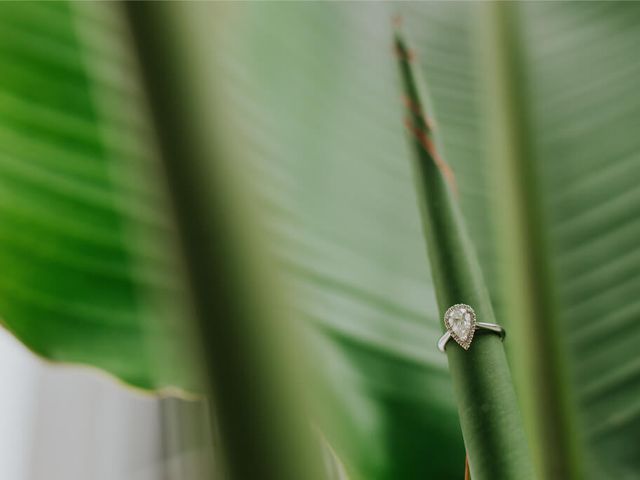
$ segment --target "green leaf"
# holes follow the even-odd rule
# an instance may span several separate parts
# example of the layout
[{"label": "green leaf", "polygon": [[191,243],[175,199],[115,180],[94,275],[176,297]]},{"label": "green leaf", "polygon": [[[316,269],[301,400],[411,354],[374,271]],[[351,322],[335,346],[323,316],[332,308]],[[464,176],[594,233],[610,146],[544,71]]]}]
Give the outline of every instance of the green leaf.
[{"label": "green leaf", "polygon": [[559,321],[554,292],[554,279],[552,275],[537,174],[538,165],[534,160],[533,140],[526,68],[519,21],[514,8],[493,4],[487,14],[488,57],[489,105],[494,106],[489,111],[489,120],[492,131],[492,152],[494,178],[501,198],[496,204],[497,218],[502,221],[499,238],[503,246],[504,283],[503,287],[506,317],[519,320],[509,322],[514,337],[519,347],[515,354],[518,382],[525,409],[530,411],[529,427],[541,474],[545,478],[582,478],[573,417],[567,391],[566,361],[561,348]]},{"label": "green leaf", "polygon": [[[168,342],[176,328],[168,319],[179,310],[179,292],[174,281],[177,269],[164,253],[162,240],[139,243],[132,241],[131,231],[144,231],[158,240],[172,236],[163,215],[162,199],[143,167],[149,157],[146,122],[135,85],[128,48],[120,34],[121,23],[111,7],[69,5],[65,3],[1,4],[0,9],[0,230],[0,315],[5,326],[35,352],[53,361],[80,363],[99,367],[135,386],[153,390],[166,387],[195,388],[196,378],[182,360],[180,342]],[[171,294],[173,302],[160,302],[158,311],[147,310],[142,292],[161,298]],[[109,103],[111,110],[101,108]]]},{"label": "green leaf", "polygon": [[[317,420],[353,478],[456,478],[464,469],[464,455],[445,357],[434,350],[441,325],[426,261],[401,116],[388,5],[310,4],[219,4],[211,18],[211,37],[204,41],[215,55],[219,119],[225,130],[225,145],[248,174],[243,180],[258,197],[259,219],[291,283],[289,301],[301,323],[309,328],[321,355],[316,368],[332,387],[317,397],[331,405],[331,419]],[[135,385],[152,389],[175,384],[192,389],[196,379],[187,380],[171,319],[185,318],[181,306],[165,300],[182,296],[181,270],[172,259],[174,236],[162,191],[148,173],[154,154],[126,32],[112,4],[12,3],[0,6],[0,312],[4,323],[33,350],[52,360],[95,365]],[[578,441],[586,444],[586,454],[578,459],[595,478],[633,478],[640,468],[635,447],[638,442],[637,308],[632,296],[638,289],[637,221],[637,70],[635,63],[637,6],[633,3],[523,4],[515,32],[522,40],[522,94],[528,110],[525,134],[533,148],[523,161],[532,164],[537,186],[527,197],[541,212],[534,246],[552,279],[550,311],[559,329],[557,358],[567,357],[568,382],[552,389],[567,387],[571,415],[576,415]],[[407,31],[415,43],[432,99],[442,151],[457,176],[461,209],[502,323],[518,321],[501,313],[523,288],[498,273],[521,255],[505,250],[501,231],[498,244],[488,226],[498,222],[489,206],[501,200],[485,130],[491,123],[481,84],[486,61],[479,53],[472,4],[436,2],[402,5]],[[506,346],[515,367],[523,366],[517,330],[510,329]],[[551,423],[526,408],[527,422]]]},{"label": "green leaf", "polygon": [[224,141],[232,148],[261,200],[261,215],[277,242],[272,248],[295,285],[289,300],[298,308],[299,319],[314,328],[324,354],[318,368],[324,367],[336,405],[330,413],[334,421],[324,431],[353,478],[453,478],[463,475],[465,455],[444,355],[436,350],[440,326],[422,234],[408,147],[402,121],[402,106],[396,61],[393,53],[391,16],[386,4],[369,5],[365,16],[356,4],[253,4],[220,6],[210,45],[218,58],[217,97],[227,130]]},{"label": "green leaf", "polygon": [[[637,337],[632,303],[626,304],[626,294],[639,286],[638,278],[631,273],[638,230],[634,221],[639,210],[633,180],[640,166],[637,154],[638,101],[628,94],[639,80],[639,70],[629,67],[639,36],[631,21],[640,14],[636,5],[596,5],[577,10],[561,3],[547,8],[521,7],[509,13],[520,46],[522,63],[517,71],[520,96],[510,99],[523,114],[512,125],[525,133],[525,141],[519,146],[520,176],[512,175],[504,193],[509,194],[522,185],[521,172],[529,172],[529,190],[521,199],[511,195],[505,204],[523,205],[532,213],[511,232],[503,231],[503,245],[510,243],[511,270],[505,272],[512,288],[504,291],[510,311],[517,315],[529,299],[516,295],[516,289],[529,292],[538,307],[533,316],[521,318],[529,349],[520,351],[515,359],[528,370],[526,392],[536,392],[542,431],[537,432],[547,465],[546,478],[556,478],[563,470],[565,478],[577,478],[584,469],[593,469],[595,477],[620,477],[639,470],[638,458],[626,446],[637,441],[638,417],[634,399],[639,388],[633,338]],[[588,453],[576,459],[576,447],[569,424],[574,414],[565,406],[570,399],[577,410],[579,441],[588,446]],[[512,212],[502,211],[507,222]]]},{"label": "green leaf", "polygon": [[[399,34],[396,35],[396,45],[407,101],[407,126],[415,153],[416,175],[421,194],[421,202],[425,234],[434,284],[441,316],[452,305],[462,303],[472,305],[480,322],[496,323],[488,293],[478,263],[455,198],[455,177],[439,152],[433,136],[427,111],[426,97],[421,91],[421,86],[410,52]],[[512,382],[500,337],[492,334],[478,335],[473,338],[469,351],[451,341],[446,349],[457,399],[460,419],[472,477],[476,479],[512,479],[533,478],[533,469]]]},{"label": "green leaf", "polygon": [[[477,16],[469,6],[427,8],[413,4],[405,12],[407,27],[417,44],[444,141],[444,148],[461,185],[461,203],[485,270],[491,272],[489,285],[511,339],[507,346],[529,426],[542,427],[530,442],[535,446],[540,478],[570,478],[576,471],[590,478],[633,478],[640,467],[632,446],[638,442],[637,381],[635,306],[624,298],[638,288],[635,248],[638,230],[635,226],[639,204],[634,182],[640,163],[637,155],[638,105],[633,92],[640,73],[633,63],[638,34],[633,26],[640,12],[635,4],[599,3],[579,6],[570,2],[516,5],[510,19],[490,20],[490,16]],[[517,147],[506,160],[497,153],[496,137],[484,134],[501,127],[506,141]],[[478,46],[505,29],[509,32],[491,52],[492,60],[481,53]],[[449,26],[449,33],[424,29],[425,21],[436,21]],[[514,117],[496,116],[495,106],[506,100]],[[497,248],[485,248],[494,243],[490,224],[497,224]],[[498,87],[490,96],[482,84],[488,80]],[[495,56],[502,58],[502,71],[495,68]],[[478,25],[486,33],[484,38],[474,31]],[[450,21],[452,10],[457,10],[457,21]]]},{"label": "green leaf", "polygon": [[[294,285],[289,302],[315,336],[323,375],[333,388],[324,394],[331,416],[320,423],[354,478],[407,478],[415,475],[449,477],[463,471],[464,455],[444,357],[434,350],[439,332],[407,161],[405,140],[398,121],[394,60],[388,48],[391,34],[386,6],[374,7],[370,16],[381,29],[374,35],[379,56],[366,56],[370,22],[350,6],[247,7],[219,5],[214,30],[219,79],[213,87],[224,95],[217,109],[233,156],[251,174],[243,180],[256,190],[275,253]],[[193,390],[197,384],[179,360],[175,321],[185,318],[181,267],[173,260],[176,242],[161,178],[154,170],[154,144],[126,28],[113,4],[3,4],[2,26],[3,150],[14,162],[6,165],[37,171],[41,177],[9,175],[8,167],[2,170],[2,190],[13,194],[2,203],[5,240],[0,247],[4,276],[0,291],[1,312],[7,326],[28,346],[50,360],[95,365],[138,387],[156,389],[172,385]],[[292,37],[300,49],[289,51],[299,67],[284,83],[279,72],[292,61],[281,53],[294,47]],[[319,132],[312,133],[303,105],[323,116]],[[312,174],[320,162],[337,175],[319,177]],[[37,206],[39,213],[14,222],[14,216]],[[268,13],[273,29],[261,31],[263,13]],[[256,62],[255,51],[269,55],[271,63]],[[381,100],[369,111],[371,91]],[[389,223],[396,229],[393,242],[386,235]],[[18,252],[9,234],[25,243]],[[333,25],[336,17],[351,26],[347,29]],[[280,112],[271,122],[263,120],[274,111]],[[382,149],[368,143],[377,136]],[[318,56],[310,58],[306,52],[316,49]],[[317,21],[320,31],[306,28]],[[296,177],[303,189],[290,181]]]},{"label": "green leaf", "polygon": [[327,479],[320,445],[312,429],[307,400],[314,388],[302,388],[304,381],[315,387],[317,383],[306,364],[304,338],[290,319],[290,312],[283,304],[284,287],[264,251],[265,242],[247,199],[251,198],[238,176],[242,172],[234,156],[219,139],[225,132],[215,112],[219,108],[210,86],[216,81],[214,62],[206,43],[213,6],[206,3],[138,3],[127,5],[127,12],[139,58],[142,63],[153,119],[181,242],[179,254],[184,260],[201,354],[206,370],[215,428],[219,431],[221,442],[219,454],[223,469],[230,479],[263,478],[267,480]]}]

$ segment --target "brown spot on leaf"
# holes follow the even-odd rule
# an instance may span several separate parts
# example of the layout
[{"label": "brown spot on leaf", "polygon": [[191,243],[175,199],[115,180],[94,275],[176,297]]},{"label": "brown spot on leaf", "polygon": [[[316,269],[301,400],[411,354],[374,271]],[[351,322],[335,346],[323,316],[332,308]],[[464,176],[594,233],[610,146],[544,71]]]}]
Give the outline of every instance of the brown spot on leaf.
[{"label": "brown spot on leaf", "polygon": [[406,126],[409,131],[418,141],[432,159],[442,174],[445,180],[449,185],[453,193],[457,196],[458,192],[455,177],[453,171],[440,155],[437,151],[433,142],[424,129],[417,127],[411,119],[407,118],[405,122]]}]

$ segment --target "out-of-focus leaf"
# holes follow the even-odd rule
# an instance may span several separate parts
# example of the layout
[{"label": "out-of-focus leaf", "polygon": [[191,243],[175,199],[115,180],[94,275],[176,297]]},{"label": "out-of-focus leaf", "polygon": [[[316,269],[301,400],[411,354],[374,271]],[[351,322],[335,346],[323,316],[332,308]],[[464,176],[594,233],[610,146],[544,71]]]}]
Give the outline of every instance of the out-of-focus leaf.
[{"label": "out-of-focus leaf", "polygon": [[[336,425],[331,441],[349,468],[364,478],[448,477],[462,472],[464,455],[444,357],[434,350],[439,331],[420,230],[401,119],[387,7],[374,6],[364,19],[358,10],[348,6],[220,6],[215,36],[222,97],[219,113],[229,132],[227,146],[233,145],[261,199],[265,228],[278,245],[276,254],[295,284],[290,300],[300,318],[317,334],[317,347],[324,355],[320,372],[331,385],[327,400],[339,404],[328,423]],[[49,359],[95,365],[139,387],[192,386],[167,349],[176,337],[157,317],[182,318],[166,300],[179,296],[180,272],[163,245],[174,241],[164,197],[149,177],[154,154],[133,61],[126,47],[128,34],[112,4],[49,4],[2,5],[1,30],[3,149],[7,158],[0,183],[4,194],[1,311],[7,326],[32,349]]]},{"label": "out-of-focus leaf", "polygon": [[[180,294],[175,280],[179,273],[164,248],[173,236],[163,213],[164,202],[148,164],[153,152],[149,150],[149,134],[134,67],[120,18],[111,6],[29,2],[0,4],[0,271],[0,314],[3,324],[33,351],[51,360],[87,364],[103,369],[131,384],[148,390],[172,386],[193,389],[195,380],[179,357],[179,328],[167,321],[178,309]],[[149,295],[172,300],[159,303],[159,310],[147,310],[145,298]]]},{"label": "out-of-focus leaf", "polygon": [[319,480],[327,478],[320,445],[312,426],[308,398],[322,388],[306,363],[311,357],[299,324],[293,321],[284,299],[285,290],[273,261],[266,252],[268,243],[256,222],[244,179],[246,175],[242,164],[224,141],[225,127],[219,116],[214,86],[217,80],[214,56],[208,46],[210,20],[215,13],[213,3],[132,3],[125,6],[137,53],[142,65],[160,151],[159,159],[164,167],[176,225],[181,240],[177,255],[184,259],[194,322],[209,388],[215,428],[219,431],[220,445],[216,452],[228,479]]},{"label": "out-of-focus leaf", "polygon": [[490,136],[491,169],[497,189],[496,216],[499,220],[504,276],[503,288],[505,313],[516,346],[515,369],[523,405],[529,413],[528,426],[539,469],[538,475],[544,478],[582,478],[579,446],[575,430],[573,412],[568,393],[565,353],[561,347],[559,319],[554,296],[554,280],[552,276],[540,195],[531,130],[526,64],[521,35],[521,25],[514,6],[495,3],[487,6],[485,31],[487,67],[487,114]]},{"label": "out-of-focus leaf", "polygon": [[[310,4],[220,4],[212,26],[210,47],[217,55],[221,115],[238,158],[246,167],[248,181],[260,197],[265,228],[277,241],[275,252],[294,283],[290,297],[301,320],[315,332],[323,361],[318,367],[331,383],[339,427],[326,434],[348,468],[366,478],[455,478],[463,472],[464,455],[444,357],[435,350],[440,326],[423,245],[404,136],[391,38],[390,14],[388,5]],[[145,129],[129,58],[121,42],[126,36],[108,4],[87,4],[82,13],[62,3],[0,5],[0,266],[0,314],[7,326],[37,352],[51,359],[94,364],[144,388],[178,383],[183,373],[154,366],[156,357],[145,337],[166,338],[166,331],[152,331],[136,294],[141,283],[156,293],[174,292],[174,267],[161,248],[142,240],[129,251],[129,230],[144,230],[140,238],[172,238],[158,207],[157,191],[145,189],[145,174],[111,175],[110,158],[130,166],[133,158],[146,162]],[[638,468],[637,362],[635,352],[637,307],[632,294],[638,289],[637,220],[637,68],[635,63],[637,6],[632,3],[526,4],[523,29],[534,148],[552,272],[555,280],[562,339],[570,354],[571,385],[578,399],[580,421],[596,478],[632,478]],[[486,126],[470,4],[435,2],[402,6],[407,30],[415,41],[434,104],[439,135],[458,182],[462,210],[497,304],[508,294],[499,288],[500,249],[493,249],[486,146],[483,131]]]},{"label": "out-of-focus leaf", "polygon": [[324,463],[327,474],[327,479],[332,480],[350,480],[344,466],[334,450],[325,439],[322,439],[322,443]]},{"label": "out-of-focus leaf", "polygon": [[275,252],[296,287],[290,295],[301,319],[318,331],[324,366],[339,406],[332,412],[339,427],[324,433],[356,479],[453,478],[464,474],[464,452],[444,356],[435,347],[441,331],[426,257],[404,129],[390,11],[385,4],[368,4],[365,14],[356,4],[250,5],[221,5],[211,42],[218,59],[221,116],[228,124],[226,140],[242,160],[254,189],[261,196],[264,223],[277,240]]}]

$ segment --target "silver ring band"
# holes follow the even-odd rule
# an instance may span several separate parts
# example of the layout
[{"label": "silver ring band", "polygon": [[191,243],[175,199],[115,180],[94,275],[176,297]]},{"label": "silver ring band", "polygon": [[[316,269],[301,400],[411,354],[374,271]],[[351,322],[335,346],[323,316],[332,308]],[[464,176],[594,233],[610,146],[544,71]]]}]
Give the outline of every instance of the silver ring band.
[{"label": "silver ring band", "polygon": [[[497,324],[482,322],[476,322],[476,331],[482,329],[490,331],[496,333],[504,340],[506,333],[505,329]],[[447,330],[441,337],[438,342],[438,348],[441,352],[445,352],[446,345],[448,341],[452,338],[451,332]]]},{"label": "silver ring band", "polygon": [[471,306],[464,304],[457,304],[452,306],[445,312],[444,321],[447,330],[438,341],[437,346],[440,351],[444,353],[447,343],[451,338],[466,350],[470,347],[473,338],[476,331],[487,331],[498,334],[503,340],[506,334],[505,330],[500,326],[496,324],[476,321],[476,314]]}]

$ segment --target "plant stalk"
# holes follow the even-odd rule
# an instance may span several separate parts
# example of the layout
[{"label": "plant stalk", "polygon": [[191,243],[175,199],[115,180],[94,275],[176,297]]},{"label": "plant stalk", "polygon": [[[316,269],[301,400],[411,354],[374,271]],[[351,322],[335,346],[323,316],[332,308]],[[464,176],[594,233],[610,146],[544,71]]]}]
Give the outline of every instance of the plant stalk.
[{"label": "plant stalk", "polygon": [[[399,33],[396,36],[396,47],[407,107],[407,124],[415,157],[415,169],[426,242],[439,310],[442,316],[449,306],[464,302],[474,308],[479,321],[495,323],[494,314],[475,253],[465,227],[454,193],[455,186],[453,174],[440,154],[425,112],[427,105],[413,57]],[[469,351],[450,341],[446,351],[455,392],[463,435],[467,451],[471,475],[474,480],[520,480],[533,478],[533,471],[520,414],[502,343],[497,335],[484,334],[475,336]]]},{"label": "plant stalk", "polygon": [[565,353],[560,343],[558,311],[554,285],[555,281],[549,262],[550,255],[547,243],[539,183],[540,176],[536,166],[531,120],[530,91],[527,71],[524,66],[525,53],[520,35],[522,28],[518,13],[519,5],[506,2],[490,2],[485,5],[483,40],[489,64],[487,79],[487,105],[490,109],[489,126],[491,152],[489,166],[492,170],[499,249],[502,255],[502,291],[507,293],[502,300],[507,318],[512,319],[508,326],[517,349],[512,350],[517,381],[516,385],[523,408],[538,477],[549,480],[582,478],[578,452],[579,448],[569,395]]},{"label": "plant stalk", "polygon": [[223,126],[216,114],[216,101],[213,87],[216,83],[214,54],[210,44],[211,23],[216,13],[214,4],[183,2],[126,2],[126,8],[146,85],[180,240],[190,291],[199,345],[207,372],[216,425],[221,437],[220,455],[226,475],[233,480],[320,480],[324,478],[321,452],[308,415],[301,386],[312,381],[302,375],[301,337],[295,328],[281,299],[283,291],[263,247],[264,243],[242,181],[239,163],[224,147]]}]

